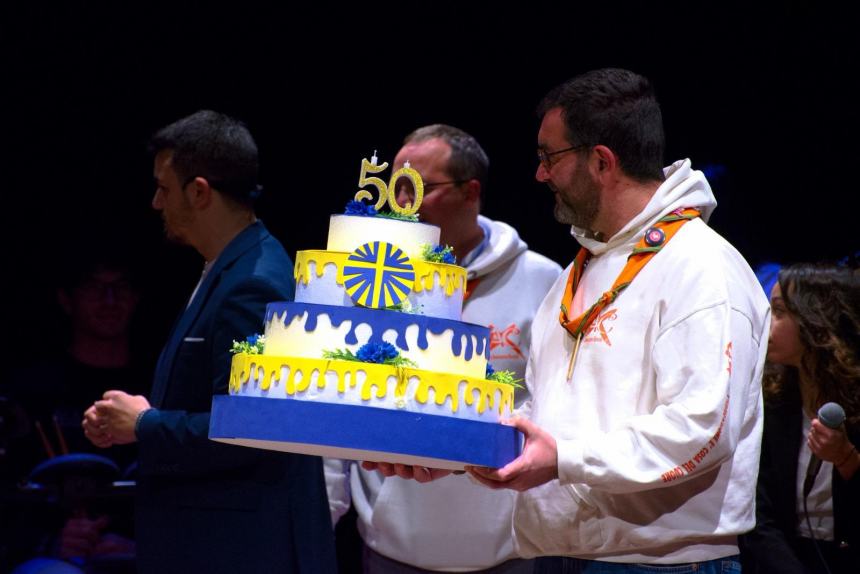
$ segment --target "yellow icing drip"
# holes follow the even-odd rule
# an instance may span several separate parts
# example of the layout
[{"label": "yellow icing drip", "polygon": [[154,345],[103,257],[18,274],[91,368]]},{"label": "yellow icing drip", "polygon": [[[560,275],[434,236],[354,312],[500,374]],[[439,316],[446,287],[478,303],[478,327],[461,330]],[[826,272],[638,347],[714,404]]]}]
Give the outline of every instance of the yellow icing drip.
[{"label": "yellow icing drip", "polygon": [[310,267],[310,263],[315,263],[315,274],[317,278],[321,278],[324,274],[326,265],[333,264],[337,267],[337,274],[336,281],[338,285],[343,285],[343,268],[350,253],[332,251],[318,250],[305,250],[296,253],[296,259],[294,271],[294,277],[297,283],[300,282],[307,286],[311,276]]},{"label": "yellow icing drip", "polygon": [[[243,385],[249,384],[252,372],[262,371],[261,389],[266,390],[276,381],[280,380],[282,367],[289,367],[289,374],[284,388],[287,395],[293,395],[307,390],[315,373],[317,374],[317,386],[320,390],[326,386],[325,373],[334,373],[337,378],[337,391],[343,393],[357,386],[359,373],[363,373],[364,379],[360,391],[362,401],[370,401],[372,397],[383,399],[388,395],[390,377],[396,381],[392,389],[395,398],[405,398],[410,380],[417,379],[418,383],[415,392],[415,400],[425,405],[428,401],[430,388],[434,390],[435,404],[444,405],[450,396],[450,408],[452,413],[457,413],[460,405],[460,387],[464,388],[463,403],[480,414],[489,409],[496,412],[501,416],[509,416],[514,406],[514,390],[512,386],[483,379],[477,379],[458,375],[369,363],[311,358],[283,357],[239,353],[233,357],[229,386],[230,394],[239,394]],[[502,400],[494,405],[497,391],[501,391]],[[298,373],[302,373],[301,382],[295,382]],[[478,391],[478,399],[473,395]]]},{"label": "yellow icing drip", "polygon": [[395,389],[395,398],[401,398],[405,397],[408,387],[408,377],[405,368],[401,367],[395,367],[397,375],[397,383]]},{"label": "yellow icing drip", "polygon": [[[511,410],[513,406],[513,387],[491,381],[443,373],[430,373],[425,371],[429,376],[422,378],[415,395],[416,400],[426,404],[429,397],[429,391],[432,387],[435,392],[435,403],[442,406],[450,396],[451,400],[451,409],[455,414],[459,407],[459,389],[461,382],[465,382],[464,401],[467,406],[475,406],[475,410],[480,414],[489,409],[494,409],[495,392],[501,389],[503,398],[497,410],[500,415],[504,414],[506,404]],[[474,390],[479,390],[477,402],[474,396]]]},{"label": "yellow icing drip", "polygon": [[[413,288],[414,292],[430,291],[434,288],[435,278],[439,276],[439,284],[444,286],[446,296],[450,296],[457,290],[465,291],[467,273],[465,268],[453,265],[416,260],[412,260],[415,274],[415,282]],[[332,251],[316,250],[297,251],[295,267],[295,281],[307,285],[311,277],[310,264],[315,263],[315,276],[320,279],[324,274],[326,265],[333,264],[337,270],[336,283],[343,286],[343,268],[350,253]]]},{"label": "yellow icing drip", "polygon": [[426,289],[428,291],[432,290],[434,286],[435,278],[438,275],[440,279],[440,284],[444,286],[446,296],[450,296],[457,290],[465,291],[467,273],[465,268],[447,264],[423,261],[418,264],[413,263],[416,277],[414,291],[419,292]]}]

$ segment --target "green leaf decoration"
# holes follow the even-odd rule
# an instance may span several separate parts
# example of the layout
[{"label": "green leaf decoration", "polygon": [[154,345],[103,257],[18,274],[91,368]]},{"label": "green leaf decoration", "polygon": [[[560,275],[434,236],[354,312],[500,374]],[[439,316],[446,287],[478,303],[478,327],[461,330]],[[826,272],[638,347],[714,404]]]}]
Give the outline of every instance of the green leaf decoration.
[{"label": "green leaf decoration", "polygon": [[248,336],[245,341],[239,342],[233,339],[232,347],[229,351],[234,354],[242,353],[254,355],[259,354],[263,354],[265,346],[265,335],[255,334],[254,335]]},{"label": "green leaf decoration", "polygon": [[498,383],[512,386],[521,389],[525,387],[520,384],[524,379],[515,379],[515,372],[508,370],[506,371],[496,371],[489,375],[487,379]]},{"label": "green leaf decoration", "polygon": [[410,215],[405,215],[399,214],[392,212],[378,212],[374,217],[380,217],[384,218],[400,220],[412,222],[419,222],[418,216],[414,214]]},{"label": "green leaf decoration", "polygon": [[418,367],[415,362],[402,356],[393,346],[387,343],[378,344],[376,343],[368,343],[358,349],[358,355],[347,349],[323,350],[323,358],[328,359],[359,362],[381,364],[397,367]]}]

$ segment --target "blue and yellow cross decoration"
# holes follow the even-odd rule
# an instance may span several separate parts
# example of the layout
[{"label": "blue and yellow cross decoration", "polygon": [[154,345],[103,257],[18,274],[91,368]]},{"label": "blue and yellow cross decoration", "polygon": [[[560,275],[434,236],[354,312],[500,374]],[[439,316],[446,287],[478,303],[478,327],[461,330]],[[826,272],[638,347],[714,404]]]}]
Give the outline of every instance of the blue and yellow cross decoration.
[{"label": "blue and yellow cross decoration", "polygon": [[344,286],[351,299],[358,305],[377,309],[389,307],[399,304],[406,298],[412,289],[415,279],[414,269],[409,258],[400,248],[387,242],[375,241],[361,246],[351,253],[343,270]]}]

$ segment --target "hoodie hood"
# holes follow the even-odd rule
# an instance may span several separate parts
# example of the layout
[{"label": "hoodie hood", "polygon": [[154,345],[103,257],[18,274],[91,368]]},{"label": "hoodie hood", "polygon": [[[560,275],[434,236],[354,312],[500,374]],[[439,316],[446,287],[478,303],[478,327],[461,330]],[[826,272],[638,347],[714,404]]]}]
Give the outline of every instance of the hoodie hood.
[{"label": "hoodie hood", "polygon": [[702,220],[707,222],[717,203],[709,184],[701,171],[693,170],[689,158],[676,162],[664,169],[665,180],[656,191],[644,209],[632,219],[620,230],[605,243],[586,236],[586,230],[572,225],[571,233],[579,243],[593,254],[598,255],[625,243],[636,243],[641,236],[642,232],[666,214],[678,208],[696,208],[700,210]]},{"label": "hoodie hood", "polygon": [[[474,259],[466,264],[468,280],[486,275],[503,266],[516,257],[527,250],[527,244],[521,239],[514,228],[502,222],[491,220],[479,214],[478,221],[485,234],[485,241],[477,247],[480,251]],[[463,258],[468,260],[470,254]]]}]

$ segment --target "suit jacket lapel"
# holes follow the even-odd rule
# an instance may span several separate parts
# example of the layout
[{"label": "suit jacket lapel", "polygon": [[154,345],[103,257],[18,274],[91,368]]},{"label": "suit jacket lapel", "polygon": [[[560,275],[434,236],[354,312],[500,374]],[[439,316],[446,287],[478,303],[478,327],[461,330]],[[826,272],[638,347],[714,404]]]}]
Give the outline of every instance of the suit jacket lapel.
[{"label": "suit jacket lapel", "polygon": [[191,327],[203,310],[208,299],[220,279],[221,272],[230,266],[248,250],[261,242],[269,234],[262,222],[258,221],[243,230],[237,237],[233,239],[216,259],[200,286],[191,304],[183,311],[173,329],[159,357],[154,378],[150,399],[151,404],[156,408],[160,408],[165,396],[177,351]]}]

